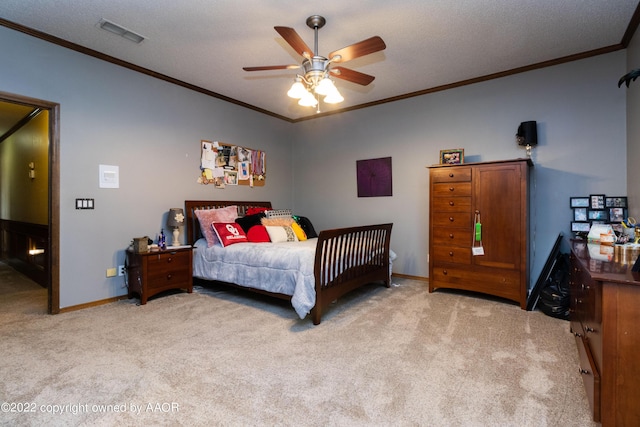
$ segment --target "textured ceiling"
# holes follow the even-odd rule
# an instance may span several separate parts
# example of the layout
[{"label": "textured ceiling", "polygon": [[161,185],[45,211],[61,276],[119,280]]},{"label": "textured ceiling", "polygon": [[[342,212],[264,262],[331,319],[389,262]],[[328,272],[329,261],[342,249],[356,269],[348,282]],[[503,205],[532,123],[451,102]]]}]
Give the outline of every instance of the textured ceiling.
[{"label": "textured ceiling", "polygon": [[[301,107],[286,95],[297,70],[244,72],[242,66],[280,65],[300,63],[301,59],[272,27],[277,26],[293,27],[310,47],[314,46],[313,30],[305,25],[306,17],[316,14],[324,16],[328,22],[319,32],[319,54],[323,55],[375,35],[381,36],[387,49],[340,65],[377,77],[374,82],[365,87],[341,80],[335,82],[346,101],[335,106],[320,103],[322,112],[361,106],[486,76],[596,50],[606,51],[619,48],[638,6],[638,0],[393,0],[303,2],[299,0],[266,1],[262,0],[179,0],[1,0],[0,18],[82,46],[281,117],[293,121],[316,115],[316,108]],[[136,44],[101,29],[98,24],[101,19],[107,19],[146,37],[142,43]]]}]

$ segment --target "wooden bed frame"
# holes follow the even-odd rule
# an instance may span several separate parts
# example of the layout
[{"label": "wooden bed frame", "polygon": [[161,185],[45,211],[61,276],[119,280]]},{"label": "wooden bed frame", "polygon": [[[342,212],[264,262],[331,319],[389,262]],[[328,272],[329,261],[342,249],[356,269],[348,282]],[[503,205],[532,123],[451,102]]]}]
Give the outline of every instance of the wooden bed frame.
[{"label": "wooden bed frame", "polygon": [[[311,314],[314,325],[319,325],[322,314],[331,303],[343,295],[363,285],[380,281],[388,288],[391,284],[389,263],[390,239],[392,223],[325,230],[319,233],[315,256],[314,272],[315,278],[316,302]],[[201,236],[200,225],[194,212],[199,209],[215,209],[237,204],[241,216],[251,207],[265,207],[271,209],[271,202],[221,201],[202,201],[186,200],[185,204],[187,241],[192,246]],[[230,284],[250,291],[290,300],[291,296],[246,287],[241,284]]]}]

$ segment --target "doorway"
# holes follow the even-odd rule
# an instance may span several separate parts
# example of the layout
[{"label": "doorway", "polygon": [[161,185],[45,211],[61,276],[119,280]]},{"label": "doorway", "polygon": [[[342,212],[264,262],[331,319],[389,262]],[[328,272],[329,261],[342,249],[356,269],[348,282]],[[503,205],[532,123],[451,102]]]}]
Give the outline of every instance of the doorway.
[{"label": "doorway", "polygon": [[48,225],[46,249],[48,256],[48,262],[44,272],[47,290],[47,313],[52,314],[60,313],[59,250],[59,231],[60,221],[59,217],[60,203],[60,174],[59,151],[59,104],[37,99],[0,91],[0,115],[3,109],[16,104],[33,108],[47,110],[49,118],[48,129],[49,138],[48,159]]}]

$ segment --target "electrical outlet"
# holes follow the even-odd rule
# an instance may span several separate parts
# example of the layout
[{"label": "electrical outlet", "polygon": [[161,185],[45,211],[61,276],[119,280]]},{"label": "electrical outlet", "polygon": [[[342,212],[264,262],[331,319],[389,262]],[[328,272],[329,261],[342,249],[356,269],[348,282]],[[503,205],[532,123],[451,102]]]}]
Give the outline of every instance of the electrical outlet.
[{"label": "electrical outlet", "polygon": [[118,276],[123,276],[125,274],[125,270],[126,270],[124,265],[119,265],[118,268]]}]

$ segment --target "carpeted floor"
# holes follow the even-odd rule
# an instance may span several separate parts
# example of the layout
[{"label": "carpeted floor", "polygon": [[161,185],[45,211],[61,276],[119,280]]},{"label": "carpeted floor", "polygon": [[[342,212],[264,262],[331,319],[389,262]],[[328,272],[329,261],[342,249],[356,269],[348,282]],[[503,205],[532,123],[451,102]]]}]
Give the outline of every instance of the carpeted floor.
[{"label": "carpeted floor", "polygon": [[0,328],[4,328],[16,322],[21,322],[30,319],[35,315],[44,315],[47,311],[47,290],[23,275],[13,269],[4,262],[0,261]]},{"label": "carpeted floor", "polygon": [[233,291],[197,288],[193,294],[175,293],[152,299],[143,307],[135,299],[53,316],[44,314],[47,293],[41,311],[17,309],[2,291],[0,334],[3,340],[0,349],[0,395],[2,402],[14,403],[0,413],[0,425],[182,425],[411,426],[593,426],[579,372],[576,347],[567,322],[536,312],[527,312],[512,304],[453,291],[429,294],[424,282],[396,278],[391,289],[371,285],[336,302],[317,327],[309,319],[299,320],[288,303]]}]

